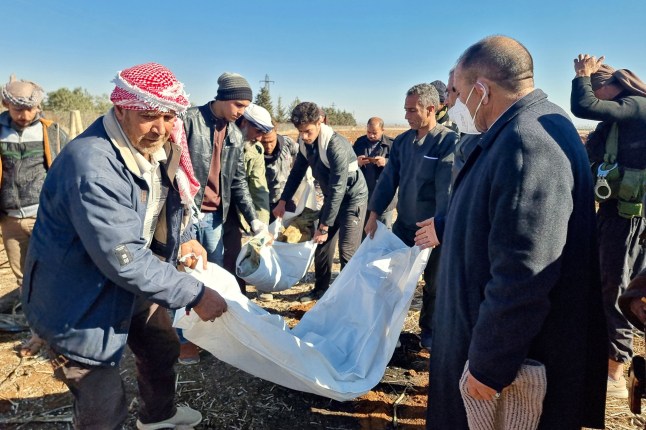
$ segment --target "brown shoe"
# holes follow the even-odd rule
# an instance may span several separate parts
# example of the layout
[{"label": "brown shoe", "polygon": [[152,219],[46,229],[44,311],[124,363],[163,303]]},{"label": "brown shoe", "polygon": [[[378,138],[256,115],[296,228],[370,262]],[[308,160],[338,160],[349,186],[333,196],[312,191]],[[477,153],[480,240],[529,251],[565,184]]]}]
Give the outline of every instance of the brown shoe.
[{"label": "brown shoe", "polygon": [[200,350],[198,346],[192,343],[187,341],[188,342],[180,344],[180,354],[178,359],[178,363],[184,365],[191,365],[196,364],[200,362],[200,358],[199,353]]}]

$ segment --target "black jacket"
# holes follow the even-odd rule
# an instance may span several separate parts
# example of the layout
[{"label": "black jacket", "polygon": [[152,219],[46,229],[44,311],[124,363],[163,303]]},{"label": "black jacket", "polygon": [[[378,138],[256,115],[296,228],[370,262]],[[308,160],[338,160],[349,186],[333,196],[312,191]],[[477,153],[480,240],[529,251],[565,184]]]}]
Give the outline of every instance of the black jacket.
[{"label": "black jacket", "polygon": [[[380,156],[388,159],[390,154],[393,139],[383,134],[382,138],[374,148],[375,143],[369,140],[366,134],[358,138],[352,147],[357,157],[362,155],[372,157]],[[375,188],[378,179],[385,167],[380,167],[372,163],[360,167],[366,181],[370,198]],[[397,198],[395,197],[384,212],[392,210],[396,207],[397,202]]]},{"label": "black jacket", "polygon": [[319,183],[324,195],[324,202],[321,208],[319,218],[320,222],[328,226],[333,225],[342,205],[354,205],[359,206],[367,202],[368,192],[363,175],[359,169],[349,172],[348,166],[357,160],[349,141],[335,132],[329,142],[327,149],[327,157],[330,164],[329,168],[325,166],[318,152],[318,139],[312,145],[305,145],[307,152],[307,157],[299,150],[293,167],[281,196],[281,200],[289,201],[293,196],[305,174],[308,167],[312,167],[312,174]]},{"label": "black jacket", "polygon": [[638,169],[646,169],[646,97],[630,95],[625,91],[612,100],[600,100],[595,96],[591,86],[589,77],[577,77],[572,81],[571,108],[572,113],[580,118],[601,121],[588,138],[586,146],[591,163],[603,161],[606,139],[611,125],[616,122],[618,126],[618,149],[617,160],[620,166]]},{"label": "black jacket", "polygon": [[[248,188],[244,163],[244,143],[241,132],[234,122],[230,122],[227,127],[227,135],[223,144],[221,155],[220,193],[222,202],[223,219],[227,219],[228,212],[232,199],[238,209],[249,223],[257,217]],[[202,186],[195,197],[195,202],[198,208],[201,206],[204,194],[204,187],[207,182],[213,151],[213,140],[216,120],[211,111],[210,102],[202,106],[190,108],[187,112],[184,124],[186,130],[188,147],[195,175]]]},{"label": "black jacket", "polygon": [[394,196],[398,196],[397,209],[398,213],[396,222],[406,233],[406,242],[413,239],[418,228],[416,223],[446,212],[449,199],[451,179],[451,171],[453,163],[455,146],[458,140],[458,134],[439,124],[430,130],[421,144],[416,138],[417,131],[411,129],[397,136],[394,141],[388,162],[378,182],[374,193],[369,202],[368,209],[381,215],[389,205]]}]

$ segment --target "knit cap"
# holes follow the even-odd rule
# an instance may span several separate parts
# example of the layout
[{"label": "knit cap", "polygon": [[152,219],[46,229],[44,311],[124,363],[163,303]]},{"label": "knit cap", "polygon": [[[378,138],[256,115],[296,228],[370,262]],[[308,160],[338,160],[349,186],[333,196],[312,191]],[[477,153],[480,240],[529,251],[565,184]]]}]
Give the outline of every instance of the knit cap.
[{"label": "knit cap", "polygon": [[1,93],[3,102],[22,108],[32,108],[40,105],[45,95],[44,90],[37,84],[33,82],[16,79],[15,75],[11,75],[10,80],[6,85],[2,86]]},{"label": "knit cap", "polygon": [[215,99],[218,100],[245,100],[252,101],[252,91],[248,82],[244,77],[237,73],[224,72],[218,79],[218,90]]},{"label": "knit cap", "polygon": [[441,81],[440,80],[436,80],[432,82],[431,81],[431,85],[435,87],[439,95],[439,99],[440,103],[444,104],[445,102],[447,86]]}]

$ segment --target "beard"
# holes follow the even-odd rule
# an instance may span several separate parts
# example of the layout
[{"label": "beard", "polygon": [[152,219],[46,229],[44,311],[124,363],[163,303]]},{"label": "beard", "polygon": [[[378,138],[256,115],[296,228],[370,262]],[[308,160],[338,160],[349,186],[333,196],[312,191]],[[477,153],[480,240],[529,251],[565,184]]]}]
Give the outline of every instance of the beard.
[{"label": "beard", "polygon": [[143,137],[136,142],[133,142],[133,146],[144,156],[148,156],[153,154],[163,147],[166,142],[168,141],[170,136],[163,136],[163,135],[156,139],[148,139]]}]

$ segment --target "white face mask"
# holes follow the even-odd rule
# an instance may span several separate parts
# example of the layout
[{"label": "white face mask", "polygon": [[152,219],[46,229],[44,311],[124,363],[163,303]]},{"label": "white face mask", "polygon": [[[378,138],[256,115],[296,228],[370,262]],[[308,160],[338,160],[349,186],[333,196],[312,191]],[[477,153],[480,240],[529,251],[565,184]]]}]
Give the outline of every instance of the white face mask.
[{"label": "white face mask", "polygon": [[472,88],[465,103],[461,102],[460,98],[458,97],[453,107],[448,110],[449,119],[456,123],[457,126],[460,133],[469,134],[482,134],[476,127],[475,122],[475,118],[480,107],[486,95],[486,90],[477,106],[473,118],[471,115],[466,104],[473,92],[474,86]]}]

